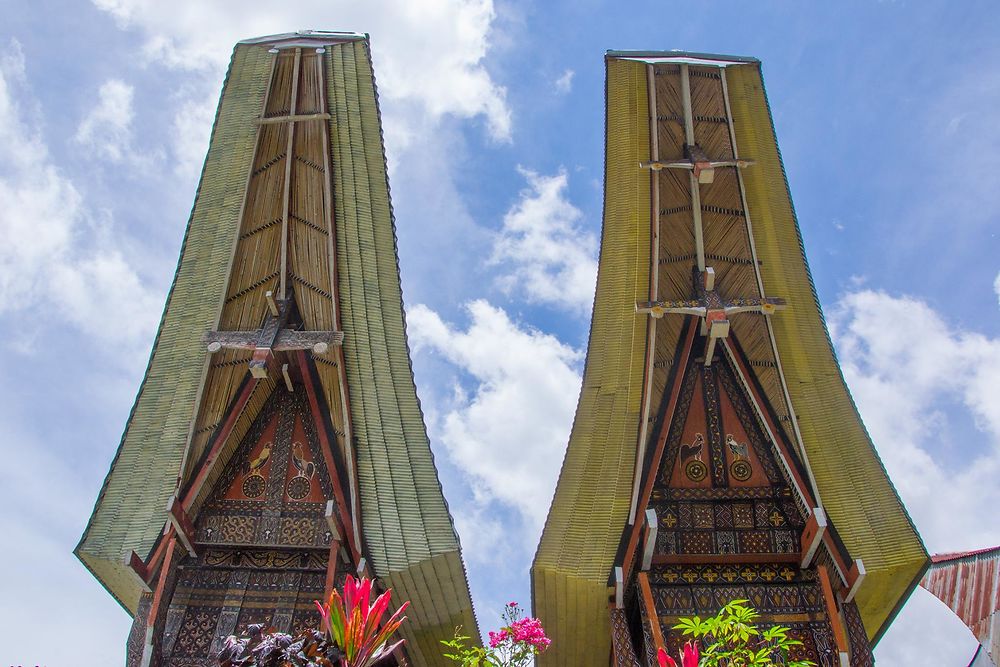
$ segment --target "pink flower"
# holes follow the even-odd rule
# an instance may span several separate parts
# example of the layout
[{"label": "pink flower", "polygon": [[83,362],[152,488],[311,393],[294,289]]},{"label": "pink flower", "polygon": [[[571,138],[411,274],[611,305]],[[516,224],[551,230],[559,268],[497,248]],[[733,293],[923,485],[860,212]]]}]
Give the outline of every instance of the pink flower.
[{"label": "pink flower", "polygon": [[508,608],[509,607],[516,607],[518,603],[514,601],[507,603]]},{"label": "pink flower", "polygon": [[548,647],[551,642],[546,636],[540,621],[538,619],[529,617],[517,620],[510,627],[511,632],[515,641],[526,643],[541,651]]},{"label": "pink flower", "polygon": [[489,643],[491,648],[496,648],[510,637],[506,629],[502,629],[498,632],[489,631]]}]

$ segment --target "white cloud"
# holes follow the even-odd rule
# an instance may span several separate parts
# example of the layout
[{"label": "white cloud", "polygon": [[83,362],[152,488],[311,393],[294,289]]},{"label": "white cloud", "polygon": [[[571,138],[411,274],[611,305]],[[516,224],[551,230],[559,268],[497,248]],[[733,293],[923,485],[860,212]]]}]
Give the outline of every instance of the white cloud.
[{"label": "white cloud", "polygon": [[503,310],[479,299],[466,306],[472,321],[464,332],[443,321],[437,313],[420,304],[408,310],[408,327],[416,355],[428,350],[443,357],[471,380],[471,390],[456,389],[448,409],[439,409],[440,417],[432,428],[457,467],[467,473],[480,504],[498,501],[517,510],[526,522],[525,540],[532,545],[538,536],[549,506],[567,442],[581,381],[577,368],[583,353],[561,343],[556,337],[514,323]]},{"label": "white cloud", "polygon": [[118,79],[111,79],[102,84],[98,92],[98,102],[82,120],[74,137],[75,141],[85,147],[112,161],[121,161],[128,151],[131,135],[131,124],[134,116],[133,105],[134,88]]},{"label": "white cloud", "polygon": [[83,196],[52,162],[45,142],[30,111],[34,108],[27,87],[23,60],[16,42],[0,65],[0,162],[5,165],[0,174],[0,227],[5,241],[0,247],[0,315],[29,310],[43,317],[63,318],[86,333],[103,336],[109,343],[136,343],[148,339],[159,312],[159,300],[148,292],[117,246],[115,233],[108,221],[93,215],[85,205]]},{"label": "white cloud", "polygon": [[[1000,380],[1000,339],[955,328],[925,303],[909,297],[896,297],[872,289],[845,294],[831,311],[830,323],[845,376],[889,474],[931,552],[945,552],[1000,544],[1000,526],[994,518],[1000,500],[1000,403],[995,399]],[[932,646],[943,658],[971,657],[970,635],[950,614],[928,602],[921,591],[909,604],[879,646],[879,664],[915,664],[910,658],[921,655],[917,662],[931,664],[930,654],[915,652]]]},{"label": "white cloud", "polygon": [[[136,29],[145,37],[144,50],[146,57],[174,67],[208,72],[214,86],[227,63],[234,44],[241,39],[309,27],[320,29],[351,30],[372,33],[373,54],[382,100],[389,108],[397,103],[413,104],[418,108],[400,116],[400,122],[418,112],[433,119],[449,114],[460,118],[485,117],[491,137],[501,142],[511,139],[511,114],[506,102],[506,89],[494,81],[485,65],[495,13],[492,0],[436,0],[425,2],[399,0],[359,3],[320,0],[292,3],[250,2],[235,0],[207,3],[190,0],[166,3],[153,0],[93,0],[97,7],[113,15],[122,29]],[[410,126],[410,131],[417,131],[419,124]]]},{"label": "white cloud", "polygon": [[520,172],[527,179],[529,187],[521,191],[519,199],[505,215],[502,229],[495,241],[491,264],[500,265],[503,273],[497,282],[506,293],[521,291],[528,301],[548,304],[583,315],[589,314],[593,301],[597,270],[597,241],[592,235],[582,232],[577,224],[583,215],[565,196],[569,178],[563,169],[551,177],[521,168]]},{"label": "white cloud", "polygon": [[182,176],[196,177],[200,172],[206,156],[215,109],[215,101],[210,97],[191,96],[182,99],[175,114],[172,127],[174,157],[176,161],[175,172]]},{"label": "white cloud", "polygon": [[554,85],[556,92],[562,94],[566,94],[570,92],[572,88],[572,83],[575,72],[571,69],[566,69],[562,75],[554,81]]}]

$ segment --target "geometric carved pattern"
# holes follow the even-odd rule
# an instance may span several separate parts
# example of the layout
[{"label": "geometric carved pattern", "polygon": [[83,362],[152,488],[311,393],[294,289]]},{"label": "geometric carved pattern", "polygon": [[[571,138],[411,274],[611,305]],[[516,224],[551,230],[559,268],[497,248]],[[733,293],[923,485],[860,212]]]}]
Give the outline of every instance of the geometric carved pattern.
[{"label": "geometric carved pattern", "polygon": [[[675,655],[685,639],[671,628],[681,616],[709,616],[734,599],[746,599],[761,615],[760,624],[779,623],[790,628],[791,635],[803,643],[792,651],[793,659],[808,659],[823,667],[835,665],[836,650],[816,570],[801,570],[795,562],[768,562],[768,555],[798,554],[806,515],[792,492],[791,482],[742,384],[737,380],[728,355],[720,355],[707,368],[693,358],[683,376],[672,423],[668,429],[663,458],[650,495],[649,506],[655,510],[659,523],[652,567],[648,574],[656,612],[668,649]],[[709,470],[704,479],[689,474],[689,465],[703,458]],[[656,556],[684,556],[685,563],[656,564]],[[696,563],[701,554],[717,562]]]},{"label": "geometric carved pattern", "polygon": [[852,667],[874,667],[874,661],[868,639],[861,616],[856,604],[852,601],[841,606],[850,646],[850,663]]},{"label": "geometric carved pattern", "polygon": [[[198,557],[184,556],[174,570],[176,582],[165,589],[165,616],[159,642],[159,664],[163,667],[205,667],[218,664],[215,657],[225,636],[242,633],[249,624],[261,623],[291,634],[317,625],[319,618],[313,602],[323,597],[332,537],[324,515],[325,499],[333,496],[330,474],[325,465],[311,413],[302,391],[287,392],[283,387],[275,390],[225,467],[194,524]],[[349,567],[338,563],[336,586],[342,587]],[[137,614],[133,635],[144,634],[144,614]]]},{"label": "geometric carved pattern", "polygon": [[632,644],[624,611],[620,609],[610,609],[613,667],[641,667],[637,658]]}]

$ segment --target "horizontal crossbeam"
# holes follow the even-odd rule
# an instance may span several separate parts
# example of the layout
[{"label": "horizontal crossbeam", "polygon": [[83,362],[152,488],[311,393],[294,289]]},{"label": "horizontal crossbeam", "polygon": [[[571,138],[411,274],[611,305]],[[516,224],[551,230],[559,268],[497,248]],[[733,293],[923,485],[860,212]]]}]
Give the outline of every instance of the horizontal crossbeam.
[{"label": "horizontal crossbeam", "polygon": [[[339,331],[308,331],[283,329],[278,332],[270,349],[275,352],[302,350],[311,350],[319,355],[325,353],[330,346],[339,346],[343,344],[344,333]],[[214,353],[224,349],[236,349],[253,350],[258,349],[261,331],[214,331],[204,334],[203,341],[207,346],[208,352]]]}]

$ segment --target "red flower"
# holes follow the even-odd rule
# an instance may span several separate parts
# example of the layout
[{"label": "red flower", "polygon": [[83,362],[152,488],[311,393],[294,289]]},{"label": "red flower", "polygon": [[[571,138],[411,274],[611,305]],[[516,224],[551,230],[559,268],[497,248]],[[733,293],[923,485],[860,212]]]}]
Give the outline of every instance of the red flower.
[{"label": "red flower", "polygon": [[698,667],[699,657],[699,652],[697,646],[691,640],[683,646],[682,661],[682,667]]},{"label": "red flower", "polygon": [[677,667],[676,662],[668,655],[666,650],[662,647],[658,648],[657,656],[659,667]]}]

